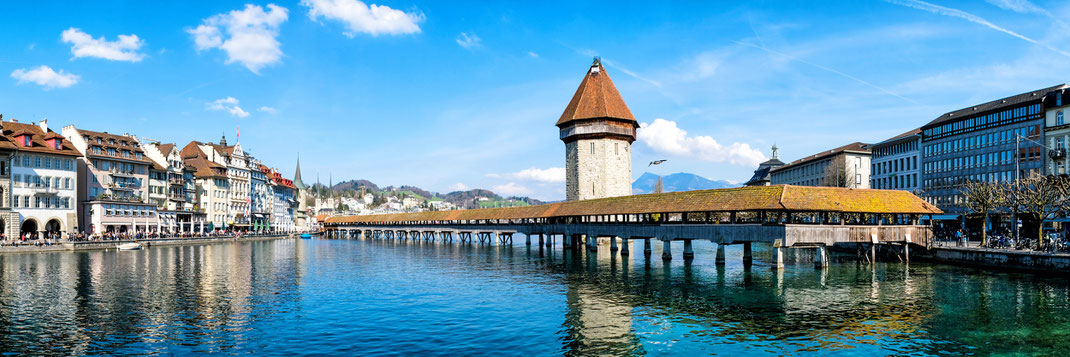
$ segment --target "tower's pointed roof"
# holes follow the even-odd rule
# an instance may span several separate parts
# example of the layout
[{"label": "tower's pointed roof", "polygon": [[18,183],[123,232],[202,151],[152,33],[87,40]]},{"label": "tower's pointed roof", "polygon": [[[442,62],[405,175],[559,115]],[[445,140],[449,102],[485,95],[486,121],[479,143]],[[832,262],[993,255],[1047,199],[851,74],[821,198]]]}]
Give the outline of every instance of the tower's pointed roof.
[{"label": "tower's pointed roof", "polygon": [[306,187],[303,183],[302,179],[301,178],[301,173],[299,156],[297,160],[296,171],[293,181],[294,186],[299,189],[302,190],[306,189]]},{"label": "tower's pointed roof", "polygon": [[561,126],[572,121],[578,120],[607,118],[631,122],[637,126],[638,124],[616,88],[602,64],[599,58],[595,58],[594,62],[589,69],[580,85],[556,125]]}]

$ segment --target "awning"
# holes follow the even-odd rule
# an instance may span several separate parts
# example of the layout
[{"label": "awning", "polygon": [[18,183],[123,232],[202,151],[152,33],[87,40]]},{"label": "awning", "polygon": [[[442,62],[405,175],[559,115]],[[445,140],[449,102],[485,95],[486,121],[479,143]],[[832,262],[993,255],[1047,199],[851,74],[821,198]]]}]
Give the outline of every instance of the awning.
[{"label": "awning", "polygon": [[1052,219],[1044,220],[1044,222],[1059,222],[1061,223],[1070,222],[1070,217],[1059,217],[1061,218],[1056,218]]}]

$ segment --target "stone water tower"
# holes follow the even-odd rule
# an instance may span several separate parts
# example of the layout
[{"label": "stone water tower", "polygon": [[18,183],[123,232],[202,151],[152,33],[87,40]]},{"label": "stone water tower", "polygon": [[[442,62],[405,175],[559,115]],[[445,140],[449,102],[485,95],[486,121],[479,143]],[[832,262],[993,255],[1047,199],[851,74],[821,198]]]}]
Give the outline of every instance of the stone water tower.
[{"label": "stone water tower", "polygon": [[566,197],[567,201],[631,195],[631,161],[630,144],[635,141],[638,124],[608,75],[599,58],[595,58],[579,87],[557,123],[560,130],[560,139],[566,144]]}]

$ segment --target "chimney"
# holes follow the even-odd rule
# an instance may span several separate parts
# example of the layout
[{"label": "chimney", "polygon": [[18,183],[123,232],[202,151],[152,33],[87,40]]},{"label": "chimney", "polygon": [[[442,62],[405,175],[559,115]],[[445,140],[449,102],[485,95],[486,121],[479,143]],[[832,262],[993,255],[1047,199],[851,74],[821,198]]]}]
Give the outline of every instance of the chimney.
[{"label": "chimney", "polygon": [[48,127],[47,118],[45,118],[40,121],[39,125],[43,131],[43,132],[48,133]]}]

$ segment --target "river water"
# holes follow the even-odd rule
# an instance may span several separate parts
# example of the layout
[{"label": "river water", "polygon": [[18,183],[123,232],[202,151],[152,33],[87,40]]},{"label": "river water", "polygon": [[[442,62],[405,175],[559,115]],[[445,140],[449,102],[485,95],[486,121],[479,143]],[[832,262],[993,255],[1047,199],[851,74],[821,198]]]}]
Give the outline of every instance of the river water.
[{"label": "river water", "polygon": [[696,259],[688,264],[679,258],[663,265],[657,243],[652,260],[646,260],[637,244],[627,260],[610,254],[606,246],[596,254],[541,249],[524,245],[479,247],[431,243],[379,241],[280,240],[155,248],[132,252],[98,251],[0,255],[0,352],[33,355],[125,354],[386,355],[866,355],[1028,354],[1065,355],[1070,351],[1070,284],[1065,278],[997,272],[918,263],[858,263],[855,256],[834,255],[829,269],[815,269],[806,254],[790,259],[786,270],[769,270],[769,248],[755,244],[755,263],[744,268],[739,246],[730,246],[726,267],[714,265],[714,245],[695,242]]}]

